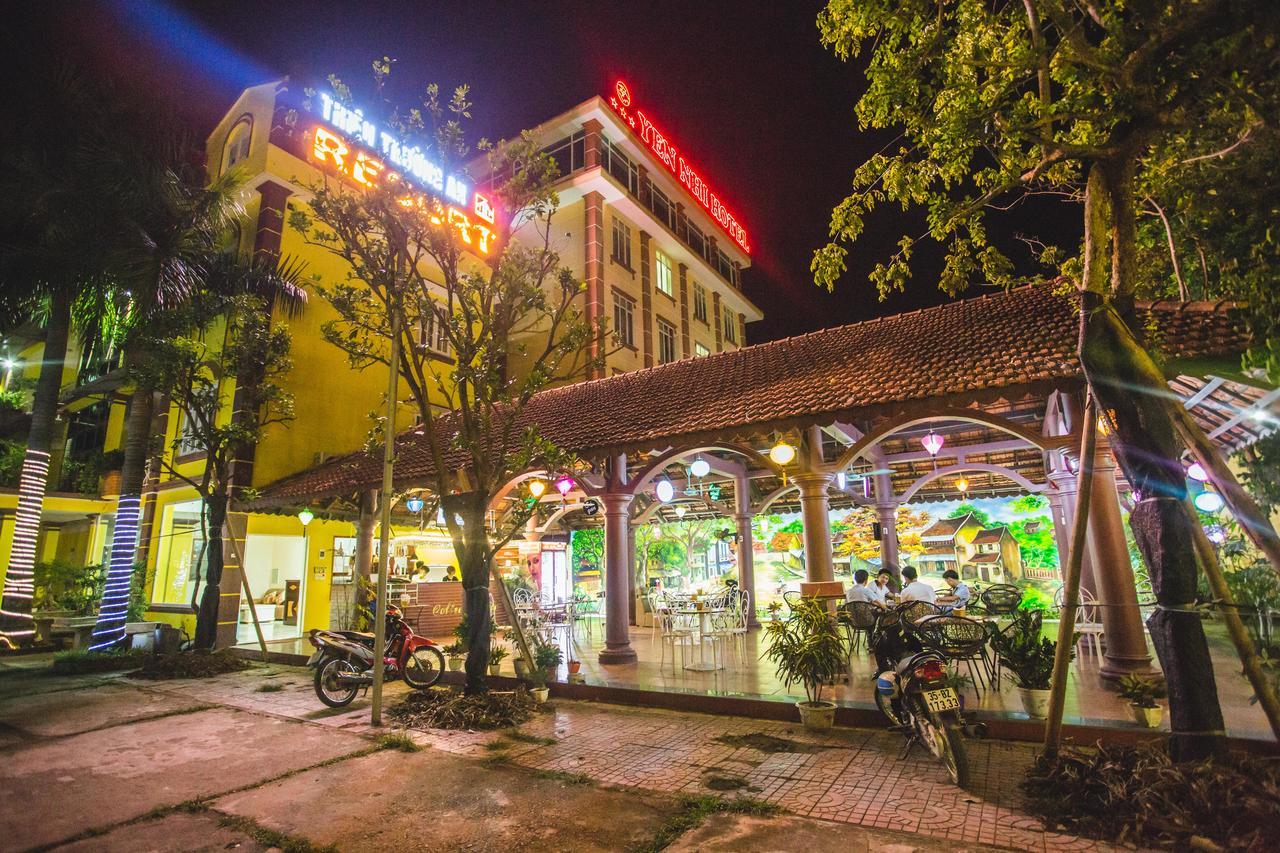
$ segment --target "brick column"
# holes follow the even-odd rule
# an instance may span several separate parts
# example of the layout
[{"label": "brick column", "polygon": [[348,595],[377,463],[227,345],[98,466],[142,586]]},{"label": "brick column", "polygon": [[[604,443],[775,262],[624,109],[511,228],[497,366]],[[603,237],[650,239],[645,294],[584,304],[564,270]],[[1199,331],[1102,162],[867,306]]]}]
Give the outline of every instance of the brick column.
[{"label": "brick column", "polygon": [[681,358],[686,358],[692,355],[690,336],[689,305],[689,290],[687,272],[687,266],[683,264],[678,264],[679,290],[680,327],[681,341]]},{"label": "brick column", "polygon": [[[585,318],[595,328],[604,316],[603,295],[604,244],[603,227],[603,198],[598,192],[588,192],[584,197],[585,227],[584,233],[585,269]],[[603,351],[602,334],[598,329],[592,336],[589,346],[589,356],[594,362]],[[603,365],[592,364],[587,370],[587,379],[593,379],[604,375]]]},{"label": "brick column", "polygon": [[238,555],[244,553],[246,540],[248,513],[228,511],[227,515],[223,543],[223,571],[219,586],[220,593],[215,648],[226,648],[236,644],[242,583],[243,569]]},{"label": "brick column", "polygon": [[602,496],[605,518],[606,610],[605,628],[606,646],[598,655],[601,664],[635,663],[637,656],[630,644],[629,626],[631,606],[629,602],[634,596],[629,582],[630,572],[628,564],[630,528],[629,517],[633,495],[624,493],[607,493]]},{"label": "brick column", "polygon": [[589,169],[600,165],[600,149],[602,124],[598,120],[589,119],[583,122],[582,127],[585,133],[585,167]]},{"label": "brick column", "polygon": [[714,316],[713,324],[715,343],[715,350],[717,353],[723,351],[722,322],[721,299],[719,291],[712,291],[712,309]]},{"label": "brick column", "polygon": [[258,188],[261,198],[256,231],[254,249],[255,256],[264,255],[278,257],[280,253],[285,222],[284,218],[287,200],[291,193],[287,187],[267,180]]},{"label": "brick column", "polygon": [[653,292],[650,235],[642,229],[639,233],[641,286],[642,360],[643,367],[652,367],[654,363],[653,332]]}]

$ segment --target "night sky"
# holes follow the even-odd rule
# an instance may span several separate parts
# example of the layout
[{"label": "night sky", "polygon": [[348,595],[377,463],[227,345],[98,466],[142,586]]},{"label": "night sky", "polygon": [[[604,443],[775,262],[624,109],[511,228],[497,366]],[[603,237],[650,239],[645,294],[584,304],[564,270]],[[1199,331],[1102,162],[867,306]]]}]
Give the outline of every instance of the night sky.
[{"label": "night sky", "polygon": [[825,241],[830,210],[842,198],[854,167],[888,141],[889,134],[858,132],[852,111],[863,84],[858,67],[840,62],[819,44],[815,20],[819,2],[537,2],[517,3],[151,2],[28,4],[29,21],[13,21],[8,61],[34,61],[67,54],[93,68],[106,69],[153,94],[158,108],[175,111],[201,140],[242,89],[286,74],[313,81],[335,72],[360,93],[369,91],[369,62],[385,54],[396,59],[397,100],[408,101],[432,81],[447,89],[469,82],[475,103],[473,133],[496,138],[511,136],[608,89],[619,75],[736,214],[751,236],[753,265],[744,275],[744,290],[766,315],[747,330],[752,343],[937,303],[945,298],[935,289],[938,254],[920,250],[913,289],[881,303],[866,273],[890,252],[903,230],[919,231],[918,220],[887,209],[870,222],[841,285],[832,295],[814,286],[808,267],[813,250]]}]

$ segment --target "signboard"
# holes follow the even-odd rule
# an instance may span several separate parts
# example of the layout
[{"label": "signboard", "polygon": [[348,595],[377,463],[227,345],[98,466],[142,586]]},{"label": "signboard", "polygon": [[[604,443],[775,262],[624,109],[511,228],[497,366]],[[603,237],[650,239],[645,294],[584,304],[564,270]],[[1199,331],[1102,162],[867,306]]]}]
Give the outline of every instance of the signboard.
[{"label": "signboard", "polygon": [[645,112],[633,104],[633,95],[630,89],[622,80],[618,80],[608,100],[611,106],[677,179],[710,214],[725,232],[746,252],[750,252],[748,234],[716,194],[705,182],[672,142],[670,137],[663,133]]},{"label": "signboard", "polygon": [[599,512],[599,502],[593,498],[583,502],[582,506],[582,510],[585,515],[589,517],[594,516]]},{"label": "signboard", "polygon": [[398,136],[365,117],[362,110],[345,106],[328,93],[320,92],[317,125],[307,131],[306,157],[317,166],[366,187],[378,186],[389,180],[400,180],[420,193],[407,194],[400,202],[407,206],[418,206],[427,211],[435,225],[447,223],[457,229],[466,247],[480,255],[487,255],[494,250],[496,211],[493,200],[476,190],[468,178],[448,173],[418,146],[410,145]]}]

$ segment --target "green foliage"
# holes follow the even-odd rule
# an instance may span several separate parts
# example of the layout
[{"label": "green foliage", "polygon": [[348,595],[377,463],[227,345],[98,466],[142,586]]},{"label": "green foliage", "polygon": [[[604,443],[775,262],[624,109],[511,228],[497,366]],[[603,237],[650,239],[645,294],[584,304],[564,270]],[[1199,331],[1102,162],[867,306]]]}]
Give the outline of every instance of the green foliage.
[{"label": "green foliage", "polygon": [[677,799],[675,810],[650,839],[629,849],[631,853],[658,853],[677,841],[681,836],[702,824],[707,818],[717,814],[741,814],[759,817],[772,817],[782,812],[781,807],[769,802],[748,797],[737,797],[729,799],[708,795],[701,796],[683,795]]},{"label": "green foliage", "polygon": [[[1015,613],[1011,625],[992,637],[992,645],[1003,666],[1013,673],[1019,686],[1030,689],[1050,689],[1055,656],[1058,643],[1042,636],[1042,615],[1040,611],[1020,610]],[[1074,657],[1074,646],[1069,653]]]},{"label": "green foliage", "polygon": [[492,646],[489,653],[489,662],[490,666],[497,664],[509,657],[510,653],[505,647],[499,646]]},{"label": "green foliage", "polygon": [[382,734],[377,740],[380,749],[410,753],[421,751],[421,747],[408,732],[395,731]]},{"label": "green foliage", "polygon": [[792,605],[790,614],[784,619],[776,619],[767,623],[765,658],[775,664],[778,675],[788,687],[795,682],[802,682],[809,703],[820,700],[822,684],[836,679],[847,668],[848,654],[847,639],[836,621],[827,611],[825,605],[815,599],[805,598]]},{"label": "green foliage", "polygon": [[1008,506],[1011,511],[1017,514],[1022,514],[1029,515],[1035,513],[1049,505],[1047,499],[1039,495],[1024,495],[1015,498],[1010,501]]},{"label": "green foliage", "polygon": [[[461,653],[465,653],[469,651],[468,644],[468,638],[470,630],[470,617],[464,615],[455,626],[452,630],[452,635],[455,639],[454,645],[461,648]],[[489,632],[491,637],[497,635],[497,625],[491,619]]]},{"label": "green foliage", "polygon": [[0,441],[0,486],[13,487],[18,487],[26,447],[25,443],[18,441],[5,439]]},{"label": "green foliage", "polygon": [[960,518],[966,515],[972,515],[977,523],[981,525],[984,529],[992,526],[992,521],[989,514],[975,505],[970,503],[962,503],[954,508],[947,518]]},{"label": "green foliage", "polygon": [[1055,615],[1058,611],[1052,596],[1035,586],[1028,585],[1023,587],[1021,600],[1018,606],[1020,611],[1038,614],[1042,616],[1046,614]]},{"label": "green foliage", "polygon": [[137,622],[144,621],[146,611],[149,606],[148,586],[153,574],[148,572],[145,563],[139,563],[134,565],[130,581],[130,593],[126,617],[126,622]]},{"label": "green foliage", "polygon": [[1163,683],[1151,678],[1132,673],[1122,677],[1119,683],[1119,695],[1132,703],[1144,708],[1154,708],[1158,706],[1156,700],[1167,697],[1167,689]]},{"label": "green foliage", "polygon": [[1280,429],[1271,432],[1256,442],[1250,447],[1236,454],[1233,460],[1240,465],[1240,475],[1242,483],[1266,514],[1270,515],[1280,508]]},{"label": "green foliage", "polygon": [[604,537],[603,528],[581,528],[573,531],[571,537],[571,546],[574,560],[577,564],[576,570],[603,570]]},{"label": "green foliage", "polygon": [[105,581],[105,568],[99,564],[83,566],[65,560],[55,560],[35,564],[35,593],[33,603],[33,610],[68,610],[81,615],[88,615],[92,612],[100,599]]},{"label": "green foliage", "polygon": [[563,660],[563,654],[561,649],[556,643],[550,643],[535,639],[533,651],[533,666],[529,676],[537,687],[543,687],[552,673],[559,667]]},{"label": "green foliage", "polygon": [[[1028,566],[1044,568],[1053,568],[1059,565],[1059,557],[1052,519],[1046,516],[1038,516],[1032,518],[1013,521],[1006,526],[1019,546],[1023,563]],[[1034,530],[1027,529],[1035,526]]]},{"label": "green foliage", "polygon": [[0,390],[0,412],[8,411],[19,412],[25,410],[26,400],[26,395],[21,389],[11,387],[6,389]]}]

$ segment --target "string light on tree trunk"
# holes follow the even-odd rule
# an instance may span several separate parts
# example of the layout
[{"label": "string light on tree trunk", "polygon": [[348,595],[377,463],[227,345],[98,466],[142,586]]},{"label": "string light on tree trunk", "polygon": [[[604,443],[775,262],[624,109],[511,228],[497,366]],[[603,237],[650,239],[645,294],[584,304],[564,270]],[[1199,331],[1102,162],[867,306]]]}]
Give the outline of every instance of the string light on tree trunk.
[{"label": "string light on tree trunk", "polygon": [[35,634],[31,609],[34,592],[34,569],[40,519],[49,464],[49,452],[27,449],[20,476],[17,512],[15,518],[10,560],[4,583],[3,598],[0,602],[1,636],[10,642],[29,639]]},{"label": "string light on tree trunk", "polygon": [[91,651],[105,650],[123,642],[134,569],[132,560],[139,530],[139,512],[141,500],[139,495],[123,495],[118,500],[112,542],[111,555],[101,604],[90,647]]}]

